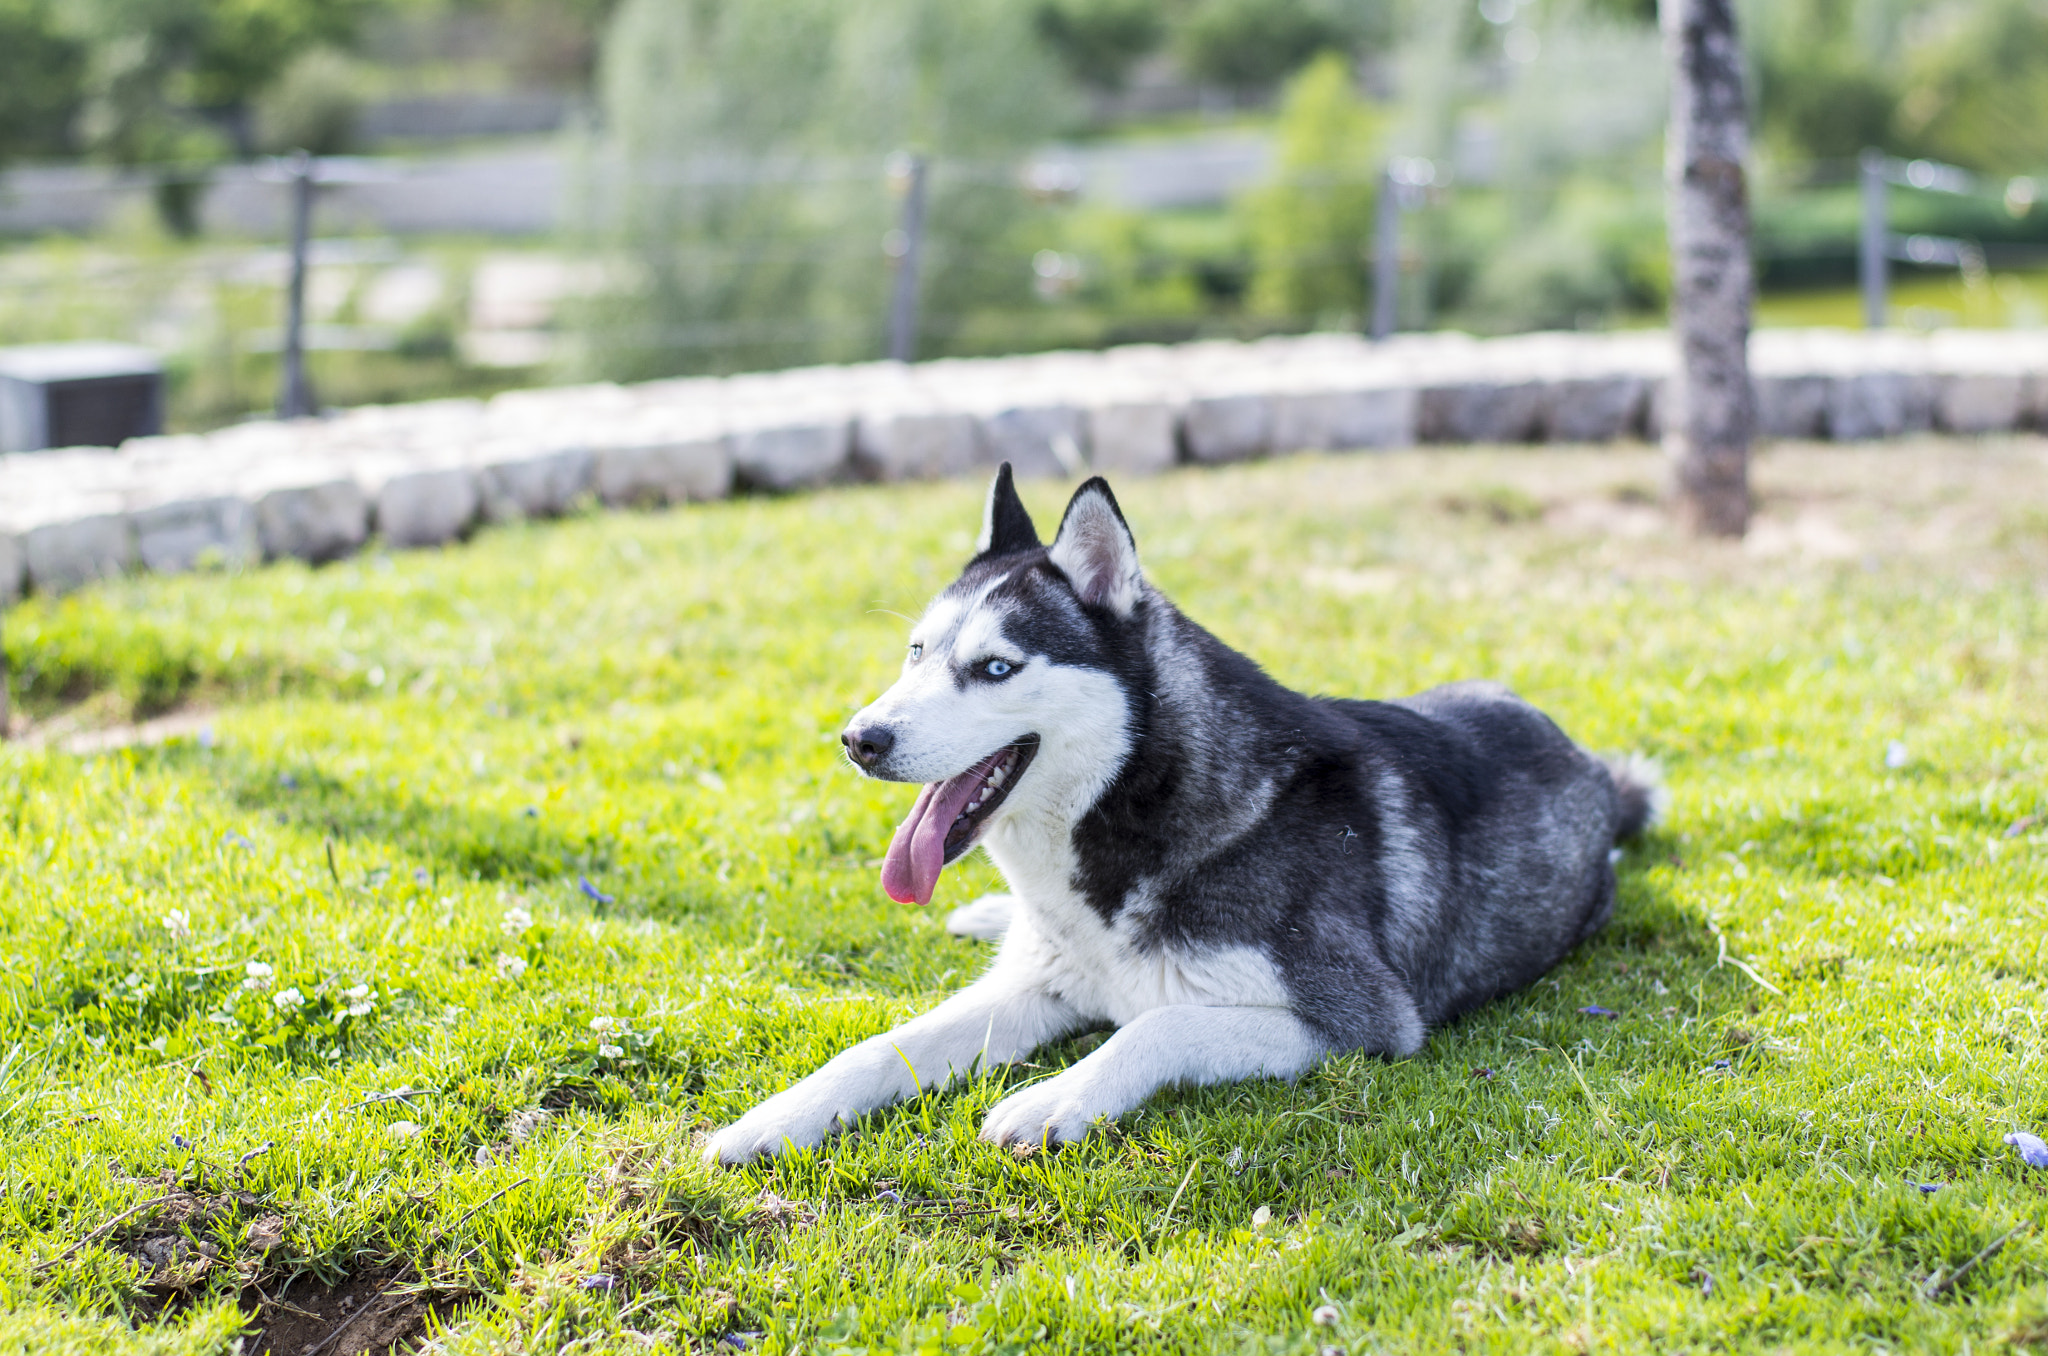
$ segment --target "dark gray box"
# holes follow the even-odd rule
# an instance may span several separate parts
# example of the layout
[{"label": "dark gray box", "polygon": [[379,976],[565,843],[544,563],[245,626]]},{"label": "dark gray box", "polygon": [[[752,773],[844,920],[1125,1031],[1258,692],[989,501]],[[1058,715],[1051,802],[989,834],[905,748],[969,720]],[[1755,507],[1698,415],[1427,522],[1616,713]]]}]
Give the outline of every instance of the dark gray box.
[{"label": "dark gray box", "polygon": [[0,348],[0,452],[18,452],[70,446],[115,446],[129,438],[162,432],[164,391],[162,364],[156,354],[139,346],[102,342],[83,342]]}]

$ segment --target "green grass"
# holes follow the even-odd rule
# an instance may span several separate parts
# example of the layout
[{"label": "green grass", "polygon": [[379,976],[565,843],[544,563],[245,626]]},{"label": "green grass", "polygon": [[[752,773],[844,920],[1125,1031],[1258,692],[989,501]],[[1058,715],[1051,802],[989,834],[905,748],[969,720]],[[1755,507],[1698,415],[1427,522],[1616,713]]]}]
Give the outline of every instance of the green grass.
[{"label": "green grass", "polygon": [[[941,912],[998,884],[979,857],[952,868],[928,911],[889,903],[875,869],[907,791],[857,780],[834,756],[841,721],[890,680],[905,624],[965,555],[979,512],[975,486],[878,487],[489,532],[465,548],[209,577],[134,580],[13,609],[4,636],[35,739],[170,706],[211,712],[206,734],[85,757],[19,741],[0,756],[0,1350],[218,1351],[265,1302],[310,1305],[323,1284],[423,1286],[450,1300],[434,1333],[451,1352],[699,1350],[736,1331],[767,1351],[1695,1351],[2041,1350],[2048,1346],[2048,1172],[2026,1170],[2000,1136],[2048,1122],[2048,820],[2048,718],[2048,457],[2039,441],[1786,451],[1764,460],[1765,516],[1748,548],[1683,542],[1646,501],[1659,469],[1648,451],[1464,453],[1306,459],[1118,485],[1152,575],[1197,618],[1298,687],[1386,695],[1465,675],[1506,678],[1589,745],[1661,758],[1676,796],[1669,823],[1625,856],[1614,924],[1540,984],[1438,1033],[1415,1059],[1334,1058],[1299,1081],[1170,1093],[1079,1147],[1020,1159],[976,1140],[977,1118],[1009,1089],[1075,1060],[1087,1041],[874,1117],[856,1134],[763,1168],[713,1172],[696,1158],[700,1133],[966,980],[986,953],[941,931]],[[1926,1289],[2008,1234],[2009,1242],[1932,1299]],[[1049,520],[1064,487],[1034,484],[1026,499]]]}]

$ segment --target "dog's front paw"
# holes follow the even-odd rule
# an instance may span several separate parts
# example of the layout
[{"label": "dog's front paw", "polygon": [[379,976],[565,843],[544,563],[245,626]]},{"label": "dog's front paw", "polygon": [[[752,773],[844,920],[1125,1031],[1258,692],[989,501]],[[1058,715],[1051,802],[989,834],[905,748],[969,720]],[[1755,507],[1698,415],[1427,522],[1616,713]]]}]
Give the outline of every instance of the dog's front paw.
[{"label": "dog's front paw", "polygon": [[800,1092],[800,1087],[768,1099],[728,1127],[713,1134],[703,1149],[704,1160],[715,1165],[733,1166],[819,1144],[838,1127],[838,1116],[793,1094]]},{"label": "dog's front paw", "polygon": [[1099,1100],[1089,1096],[1083,1083],[1066,1074],[1038,1083],[1003,1100],[990,1110],[984,1121],[980,1137],[1000,1145],[1026,1144],[1043,1146],[1076,1142],[1088,1135],[1098,1119],[1114,1114],[1115,1108],[1099,1105]]}]

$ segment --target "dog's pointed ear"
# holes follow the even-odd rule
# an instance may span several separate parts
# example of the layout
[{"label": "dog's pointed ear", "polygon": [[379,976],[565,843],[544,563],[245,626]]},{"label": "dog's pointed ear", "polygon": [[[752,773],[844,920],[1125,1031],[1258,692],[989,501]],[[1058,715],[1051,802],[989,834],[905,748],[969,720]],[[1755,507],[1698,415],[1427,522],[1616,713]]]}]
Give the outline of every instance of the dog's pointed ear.
[{"label": "dog's pointed ear", "polygon": [[1035,549],[1041,545],[1034,523],[1016,491],[1010,462],[1003,462],[991,484],[985,507],[982,530],[976,545],[978,555],[1003,555]]},{"label": "dog's pointed ear", "polygon": [[1070,501],[1049,554],[1050,561],[1066,575],[1085,605],[1106,607],[1119,616],[1128,616],[1141,595],[1143,582],[1135,542],[1106,481],[1096,476],[1082,485]]}]

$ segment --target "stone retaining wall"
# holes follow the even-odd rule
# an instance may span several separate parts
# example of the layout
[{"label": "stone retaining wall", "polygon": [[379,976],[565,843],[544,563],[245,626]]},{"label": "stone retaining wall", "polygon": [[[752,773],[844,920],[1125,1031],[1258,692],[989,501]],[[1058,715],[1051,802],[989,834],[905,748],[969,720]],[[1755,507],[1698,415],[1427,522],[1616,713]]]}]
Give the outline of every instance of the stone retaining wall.
[{"label": "stone retaining wall", "polygon": [[[1457,334],[1410,335],[1377,345],[1343,334],[896,365],[883,363],[647,383],[524,390],[492,398],[353,409],[325,419],[243,425],[211,434],[137,439],[118,449],[74,449],[0,457],[0,602],[29,589],[58,591],[138,567],[163,572],[287,557],[324,562],[356,551],[375,533],[395,547],[455,541],[481,524],[560,513],[588,495],[608,506],[665,505],[721,498],[742,489],[781,492],[829,483],[979,474],[1007,459],[1024,475],[1152,473],[1182,462],[1216,464],[1302,449],[1384,449],[1423,443],[1593,442],[1656,437],[1672,349],[1661,331],[1599,335],[1548,334],[1484,341]],[[1967,434],[2048,427],[2048,334],[1955,330],[1926,336],[1817,330],[1760,332],[1751,346],[1764,437],[1870,439],[1930,430]]]}]

